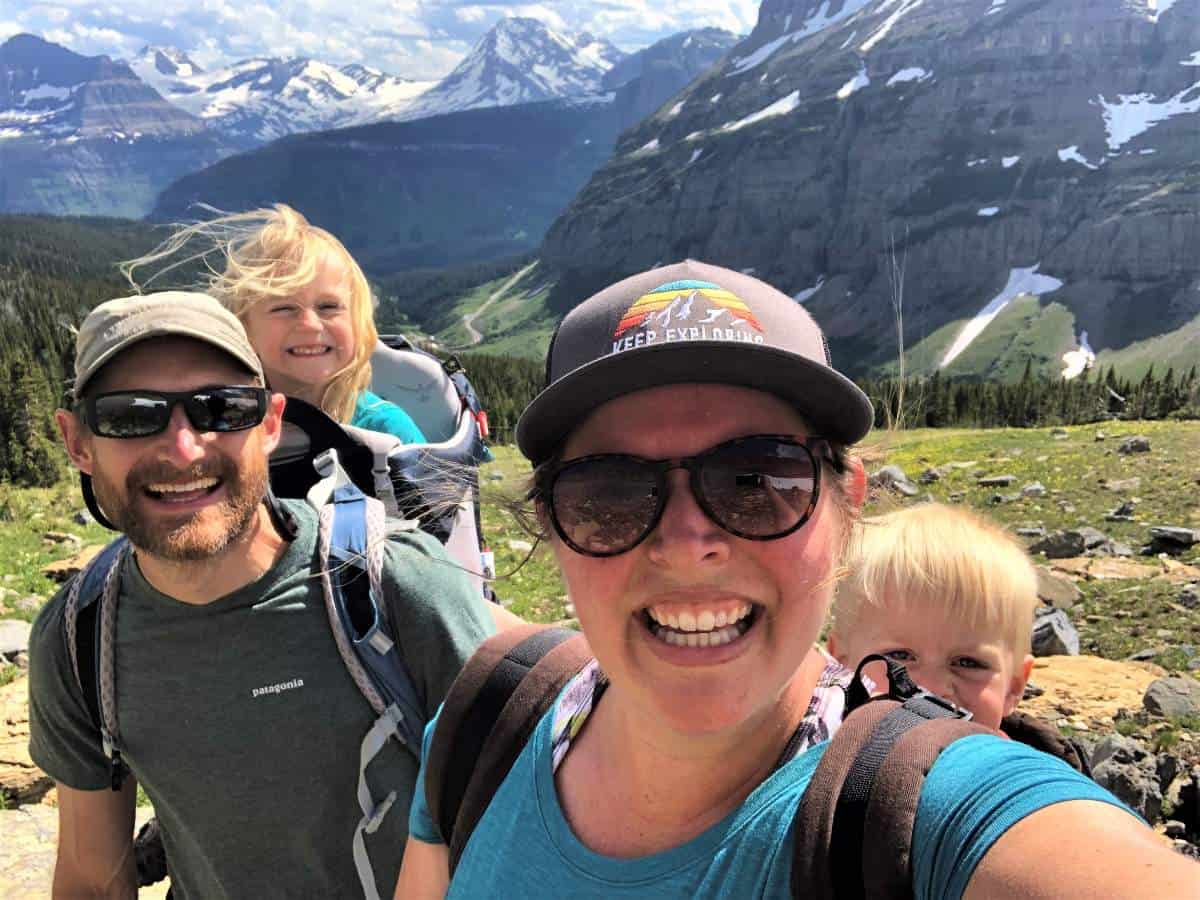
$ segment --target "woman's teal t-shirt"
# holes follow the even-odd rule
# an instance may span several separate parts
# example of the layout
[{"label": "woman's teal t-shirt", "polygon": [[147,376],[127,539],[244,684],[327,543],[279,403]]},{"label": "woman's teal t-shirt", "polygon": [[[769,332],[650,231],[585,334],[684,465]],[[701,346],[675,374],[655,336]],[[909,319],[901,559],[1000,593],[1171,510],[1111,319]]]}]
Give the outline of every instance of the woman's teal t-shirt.
[{"label": "woman's teal t-shirt", "polygon": [[[447,897],[454,900],[503,896],[544,896],[551,885],[553,897],[597,900],[677,898],[789,898],[794,812],[828,743],[798,755],[761,784],[736,811],[689,842],[668,851],[634,860],[600,856],[576,840],[558,802],[551,756],[552,711],[543,718],[476,828],[462,855]],[[1112,795],[1061,761],[1016,742],[989,735],[975,735],[955,742],[938,757],[922,788],[913,837],[914,898],[960,898],[979,860],[1002,833],[1022,818],[1052,803],[1082,799],[1121,805]],[[416,792],[410,818],[410,836],[429,843],[442,843],[431,817],[423,790]],[[426,752],[437,719],[433,719],[424,735]],[[417,784],[424,785],[424,766]]]},{"label": "woman's teal t-shirt", "polygon": [[349,425],[396,436],[407,444],[415,444],[426,443],[426,438],[417,425],[403,408],[368,391],[364,391],[358,398],[353,416]]}]

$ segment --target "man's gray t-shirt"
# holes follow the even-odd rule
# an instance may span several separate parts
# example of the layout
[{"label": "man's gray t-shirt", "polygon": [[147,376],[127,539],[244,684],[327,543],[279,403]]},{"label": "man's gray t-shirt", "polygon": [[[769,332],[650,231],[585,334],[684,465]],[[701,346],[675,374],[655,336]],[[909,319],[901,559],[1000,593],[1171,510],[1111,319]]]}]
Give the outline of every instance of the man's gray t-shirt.
[{"label": "man's gray t-shirt", "polygon": [[[204,606],[187,605],[161,594],[146,581],[132,557],[124,567],[117,619],[116,664],[117,717],[124,758],[152,801],[163,826],[175,893],[178,898],[337,897],[362,894],[352,857],[352,836],[362,814],[356,798],[360,743],[375,717],[347,672],[334,644],[317,570],[315,513],[301,502],[286,503],[299,528],[280,561],[257,581]],[[383,573],[384,597],[403,657],[431,718],[461,666],[494,625],[485,604],[434,538],[418,532],[388,540]],[[40,613],[31,639],[30,756],[60,783],[81,790],[107,790],[110,772],[97,733],[74,678],[63,634],[63,590]],[[415,758],[393,740],[368,768],[368,782],[377,801],[395,790],[397,797],[379,829],[365,838],[381,896],[391,897],[407,833],[407,816],[418,768]]]}]

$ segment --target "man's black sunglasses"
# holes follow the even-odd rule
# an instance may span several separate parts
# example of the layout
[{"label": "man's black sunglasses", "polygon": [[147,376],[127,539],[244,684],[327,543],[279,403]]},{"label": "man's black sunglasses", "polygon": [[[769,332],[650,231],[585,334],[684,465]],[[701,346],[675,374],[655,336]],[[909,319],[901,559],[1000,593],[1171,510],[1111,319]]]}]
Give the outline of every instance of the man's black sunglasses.
[{"label": "man's black sunglasses", "polygon": [[232,386],[209,386],[181,392],[167,392],[147,390],[132,390],[108,392],[84,399],[75,406],[75,412],[94,434],[109,438],[141,438],[160,433],[166,429],[176,404],[181,403],[193,428],[202,432],[231,432],[252,428],[261,423],[266,414],[268,391],[263,387],[236,385]]},{"label": "man's black sunglasses", "polygon": [[693,457],[663,460],[649,460],[626,454],[593,455],[564,461],[539,474],[538,489],[555,530],[569,547],[581,554],[600,558],[628,552],[644,540],[659,523],[668,499],[667,473],[674,469],[686,469],[694,498],[707,517],[729,533],[750,540],[773,540],[795,532],[811,517],[818,503],[822,457],[838,469],[828,442],[814,437],[801,441],[785,436],[763,435],[730,440]]}]

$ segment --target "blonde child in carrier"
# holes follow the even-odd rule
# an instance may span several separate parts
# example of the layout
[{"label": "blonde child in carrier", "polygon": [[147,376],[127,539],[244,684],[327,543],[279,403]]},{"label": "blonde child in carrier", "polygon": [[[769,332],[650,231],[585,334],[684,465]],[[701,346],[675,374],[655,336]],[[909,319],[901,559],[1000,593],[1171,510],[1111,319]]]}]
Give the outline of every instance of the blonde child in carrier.
[{"label": "blonde child in carrier", "polygon": [[857,546],[847,564],[851,574],[839,584],[833,606],[833,626],[827,642],[830,653],[851,669],[869,654],[880,654],[902,663],[917,684],[971,711],[976,722],[997,729],[1021,699],[1033,665],[1030,638],[1037,597],[1035,570],[1022,548],[1000,527],[965,509],[930,503],[894,512],[863,523]]},{"label": "blonde child in carrier", "polygon": [[[261,361],[271,388],[315,405],[340,422],[395,435],[407,443],[423,443],[426,439],[408,414],[400,407],[370,392],[371,371],[370,358],[377,341],[371,290],[364,273],[342,243],[329,232],[311,224],[302,214],[284,203],[180,228],[155,251],[122,267],[129,278],[140,267],[174,257],[195,238],[207,248],[164,268],[162,272],[199,258],[210,268],[206,290],[240,318]],[[215,250],[220,261],[210,259]]]}]

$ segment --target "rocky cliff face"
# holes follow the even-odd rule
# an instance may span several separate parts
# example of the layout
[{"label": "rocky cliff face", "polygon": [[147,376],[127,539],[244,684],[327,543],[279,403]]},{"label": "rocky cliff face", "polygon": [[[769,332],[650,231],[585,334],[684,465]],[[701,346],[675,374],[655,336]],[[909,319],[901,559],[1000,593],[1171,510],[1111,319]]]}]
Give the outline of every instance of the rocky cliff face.
[{"label": "rocky cliff face", "polygon": [[137,77],[128,66],[105,57],[84,57],[30,35],[17,35],[0,46],[0,210],[21,212],[80,213],[140,216],[150,208],[157,191],[184,172],[212,163],[228,150],[199,120],[170,104]]},{"label": "rocky cliff face", "polygon": [[[1074,330],[1085,329],[1095,350],[1120,348],[1179,328],[1200,316],[1200,31],[1199,0],[765,0],[755,32],[672,104],[623,135],[612,158],[547,233],[542,258],[565,273],[566,305],[596,283],[687,255],[754,271],[805,301],[829,332],[836,360],[860,373],[895,357],[889,272],[893,244],[904,271],[906,330],[910,344],[924,339],[928,369],[941,364],[964,323],[996,304],[1012,284],[1064,309],[1057,343],[1074,343]],[[1031,340],[1014,326],[1010,341],[987,352],[1014,353]],[[1067,347],[1045,346],[1038,351],[1052,358]]]}]

